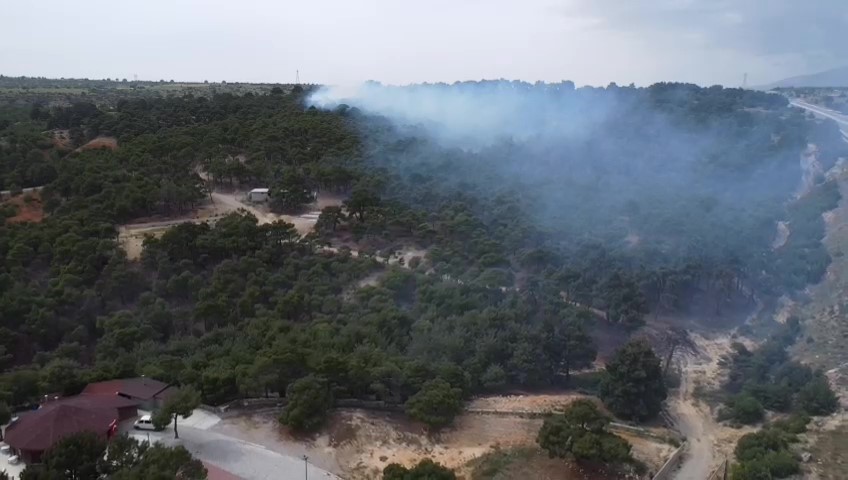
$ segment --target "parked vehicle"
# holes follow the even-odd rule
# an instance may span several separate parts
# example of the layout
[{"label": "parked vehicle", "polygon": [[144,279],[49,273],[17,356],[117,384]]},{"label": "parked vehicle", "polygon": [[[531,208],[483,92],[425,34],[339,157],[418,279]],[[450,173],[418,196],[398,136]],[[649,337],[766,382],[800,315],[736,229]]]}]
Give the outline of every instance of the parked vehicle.
[{"label": "parked vehicle", "polygon": [[133,427],[137,430],[157,430],[153,423],[151,415],[144,415],[137,419],[134,423]]}]

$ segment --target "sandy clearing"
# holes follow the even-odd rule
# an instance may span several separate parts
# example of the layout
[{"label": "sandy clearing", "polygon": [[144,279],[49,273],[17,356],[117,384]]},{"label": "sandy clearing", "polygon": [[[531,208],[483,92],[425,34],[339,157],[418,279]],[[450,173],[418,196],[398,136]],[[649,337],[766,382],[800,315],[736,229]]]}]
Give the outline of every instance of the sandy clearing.
[{"label": "sandy clearing", "polygon": [[696,397],[697,389],[715,390],[721,387],[726,371],[718,362],[732,351],[731,344],[742,339],[731,339],[729,335],[720,335],[713,338],[707,338],[694,333],[690,335],[697,348],[695,353],[683,352],[679,361],[681,373],[681,383],[676,393],[669,398],[668,407],[679,431],[687,439],[687,448],[681,465],[674,478],[681,480],[698,479],[706,478],[724,459],[731,458],[737,441],[742,435],[756,430],[756,427],[733,428],[716,422],[715,413],[710,406]]},{"label": "sandy clearing", "polygon": [[[318,210],[310,210],[300,215],[278,215],[269,211],[266,205],[256,205],[246,202],[243,193],[212,192],[209,201],[204,202],[192,212],[179,216],[151,218],[141,222],[123,225],[119,227],[119,244],[125,249],[128,258],[132,260],[140,258],[144,238],[149,235],[156,237],[160,236],[170,227],[184,223],[214,222],[227,214],[240,210],[244,210],[255,216],[260,224],[265,224],[280,220],[293,224],[300,235],[304,236],[313,231],[320,213]],[[333,205],[342,203],[340,197],[333,195],[327,195],[319,194],[317,204]]]},{"label": "sandy clearing", "polygon": [[520,413],[539,413],[560,411],[575,400],[583,398],[592,398],[585,395],[570,392],[557,394],[534,394],[479,397],[471,400],[467,405],[466,409],[471,412],[480,411],[490,411]]},{"label": "sandy clearing", "polygon": [[[518,447],[535,447],[536,435],[544,420],[539,417],[530,417],[522,412],[543,412],[554,410],[581,396],[570,394],[529,394],[523,395],[481,397],[469,403],[469,409],[503,410],[501,414],[482,414],[469,411],[457,417],[452,427],[437,434],[429,435],[421,425],[406,418],[403,414],[351,409],[339,409],[334,412],[326,428],[311,438],[296,438],[276,422],[276,412],[263,412],[234,416],[223,420],[213,429],[234,437],[264,445],[270,449],[290,455],[308,455],[311,462],[350,480],[376,479],[388,463],[413,464],[424,458],[431,458],[456,470],[460,476],[469,474],[473,468],[472,460],[494,450]],[[630,433],[623,434],[633,445],[633,454],[655,472],[675,448],[671,444]]]}]

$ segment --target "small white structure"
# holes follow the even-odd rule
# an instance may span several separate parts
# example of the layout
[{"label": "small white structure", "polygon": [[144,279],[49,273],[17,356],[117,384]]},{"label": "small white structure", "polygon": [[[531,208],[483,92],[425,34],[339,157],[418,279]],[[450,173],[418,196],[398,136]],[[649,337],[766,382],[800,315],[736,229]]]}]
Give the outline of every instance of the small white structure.
[{"label": "small white structure", "polygon": [[269,188],[255,188],[249,191],[247,197],[249,202],[256,203],[263,203],[268,201],[269,197]]}]

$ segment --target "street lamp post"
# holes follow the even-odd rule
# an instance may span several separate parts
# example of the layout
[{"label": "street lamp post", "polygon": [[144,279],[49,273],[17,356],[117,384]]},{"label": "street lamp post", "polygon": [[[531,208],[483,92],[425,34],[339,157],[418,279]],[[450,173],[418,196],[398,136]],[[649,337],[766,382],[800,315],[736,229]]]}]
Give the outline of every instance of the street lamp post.
[{"label": "street lamp post", "polygon": [[302,458],[304,461],[304,471],[305,477],[304,475],[305,480],[308,480],[308,457],[307,455],[303,455]]}]

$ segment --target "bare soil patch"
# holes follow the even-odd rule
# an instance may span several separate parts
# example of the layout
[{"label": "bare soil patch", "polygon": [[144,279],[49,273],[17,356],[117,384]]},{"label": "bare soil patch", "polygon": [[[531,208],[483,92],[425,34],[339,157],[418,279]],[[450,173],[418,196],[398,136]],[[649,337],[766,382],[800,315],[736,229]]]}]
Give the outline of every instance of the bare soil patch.
[{"label": "bare soil patch", "polygon": [[794,306],[792,312],[802,320],[804,333],[792,349],[792,354],[807,364],[824,369],[832,387],[840,399],[841,408],[839,413],[822,419],[816,419],[808,426],[809,432],[806,436],[813,459],[804,467],[809,478],[827,480],[848,478],[848,420],[845,416],[845,411],[848,406],[848,349],[844,346],[848,340],[848,322],[844,321],[848,309],[848,240],[848,169],[842,160],[835,167],[828,172],[828,177],[836,180],[842,197],[837,207],[823,215],[826,227],[826,234],[823,241],[831,257],[831,263],[823,280],[819,284],[809,288],[809,302],[801,306]]},{"label": "bare soil patch", "polygon": [[806,436],[809,443],[809,453],[811,453],[811,460],[805,466],[807,477],[813,480],[842,480],[848,477],[848,439],[848,423],[841,413],[824,419],[816,419],[811,425],[810,432]]},{"label": "bare soil patch", "polygon": [[52,136],[52,142],[55,148],[67,151],[72,149],[72,144],[71,142],[69,130],[65,129],[56,129],[51,132]]},{"label": "bare soil patch", "polygon": [[[160,236],[168,229],[175,225],[183,223],[192,223],[213,222],[230,213],[240,210],[244,210],[254,215],[260,224],[270,223],[281,220],[293,224],[300,235],[305,235],[313,231],[317,218],[318,212],[310,211],[298,216],[278,215],[270,211],[266,205],[247,203],[244,192],[213,192],[210,199],[203,202],[193,211],[182,215],[170,216],[158,216],[139,219],[135,222],[119,226],[119,243],[125,250],[129,259],[133,260],[139,258],[141,254],[143,241],[146,236]],[[326,202],[331,203],[341,200],[331,196]],[[319,203],[323,197],[319,195]]]},{"label": "bare soil patch", "polygon": [[[477,398],[468,405],[471,409],[504,410],[505,414],[486,414],[467,412],[456,419],[452,427],[436,434],[428,434],[424,427],[401,414],[353,409],[341,409],[334,412],[326,428],[315,436],[308,438],[295,437],[277,423],[275,412],[247,414],[225,419],[214,428],[233,436],[264,445],[271,449],[294,455],[308,455],[311,462],[345,478],[356,480],[379,478],[381,472],[390,462],[411,465],[427,457],[455,469],[462,478],[470,478],[475,465],[474,460],[495,450],[517,448],[537,449],[535,439],[544,419],[524,413],[555,410],[580,396],[569,394],[551,394]],[[573,470],[566,461],[549,459],[544,455],[535,455],[515,471],[539,472],[532,477],[506,476],[497,478],[540,478],[563,479],[604,478],[584,475],[579,468]],[[635,456],[655,472],[675,447],[659,441],[631,434],[626,437],[632,443]]]},{"label": "bare soil patch", "polygon": [[577,393],[570,392],[566,393],[538,394],[523,394],[500,396],[494,396],[478,397],[469,402],[466,409],[471,412],[483,412],[522,413],[539,413],[560,411],[576,400],[589,397]]},{"label": "bare soil patch", "polygon": [[726,334],[709,338],[696,334],[691,335],[696,347],[696,352],[684,352],[680,357],[681,384],[677,391],[670,392],[668,402],[669,410],[677,425],[678,430],[686,438],[687,448],[680,468],[675,478],[682,479],[706,478],[725,458],[732,458],[735,446],[739,438],[746,433],[756,431],[756,427],[734,428],[716,422],[716,410],[702,399],[702,392],[717,390],[725,380],[726,369],[720,365],[720,360],[731,352],[731,343],[742,339],[733,339]]},{"label": "bare soil patch", "polygon": [[[803,308],[798,308],[795,313],[803,320],[805,334],[793,348],[793,354],[806,363],[828,370],[836,369],[840,371],[848,367],[848,350],[844,347],[848,338],[848,322],[844,322],[848,307],[848,172],[838,164],[831,172],[837,179],[842,198],[836,208],[825,215],[826,233],[823,241],[831,257],[831,263],[822,282],[809,288],[810,300]],[[848,394],[848,382],[844,385],[834,384],[838,394]]]},{"label": "bare soil patch", "polygon": [[40,194],[37,190],[32,192],[26,193],[11,198],[3,202],[4,205],[11,205],[15,208],[17,212],[15,216],[6,219],[6,223],[39,223],[43,220],[45,215]]},{"label": "bare soil patch", "polygon": [[118,146],[118,142],[116,138],[112,137],[107,137],[103,136],[101,137],[97,137],[88,142],[77,149],[78,152],[82,151],[98,149],[102,149],[103,148],[111,150],[117,150]]},{"label": "bare soil patch", "polygon": [[483,456],[471,462],[472,469],[470,475],[465,477],[471,480],[520,480],[533,479],[556,480],[617,480],[621,478],[620,474],[609,471],[603,467],[582,465],[560,459],[552,459],[541,449],[534,447],[519,447],[510,449],[495,449]]}]

